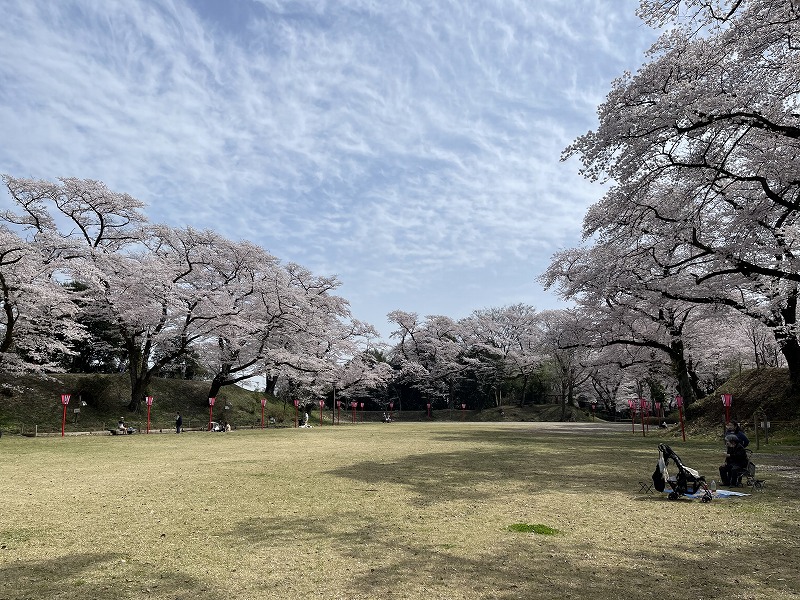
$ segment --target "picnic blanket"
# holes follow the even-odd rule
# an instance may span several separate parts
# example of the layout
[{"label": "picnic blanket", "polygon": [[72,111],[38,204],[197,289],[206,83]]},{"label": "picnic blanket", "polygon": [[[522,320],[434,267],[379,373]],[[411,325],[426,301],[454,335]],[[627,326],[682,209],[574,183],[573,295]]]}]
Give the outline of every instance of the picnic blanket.
[{"label": "picnic blanket", "polygon": [[[749,496],[750,494],[731,490],[717,489],[712,495],[714,499],[723,499],[727,498]],[[694,494],[685,494],[684,496],[688,498],[698,499],[702,498],[705,492],[702,489]],[[671,491],[668,487],[664,493],[670,493]]]}]

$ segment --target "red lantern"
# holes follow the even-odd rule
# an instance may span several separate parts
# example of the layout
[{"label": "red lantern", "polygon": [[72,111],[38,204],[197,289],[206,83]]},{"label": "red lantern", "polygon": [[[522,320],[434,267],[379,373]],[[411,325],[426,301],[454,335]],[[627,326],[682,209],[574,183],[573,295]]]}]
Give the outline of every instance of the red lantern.
[{"label": "red lantern", "polygon": [[725,419],[726,423],[730,421],[730,409],[732,402],[732,394],[722,394],[722,402],[725,408]]}]

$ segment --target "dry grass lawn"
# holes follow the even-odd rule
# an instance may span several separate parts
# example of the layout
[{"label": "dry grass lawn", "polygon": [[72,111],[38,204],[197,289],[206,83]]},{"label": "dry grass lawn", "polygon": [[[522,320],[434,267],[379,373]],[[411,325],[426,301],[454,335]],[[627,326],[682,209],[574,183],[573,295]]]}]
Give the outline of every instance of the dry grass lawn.
[{"label": "dry grass lawn", "polygon": [[[766,489],[744,498],[702,503],[693,499],[667,500],[666,494],[641,494],[638,481],[649,479],[655,465],[660,434],[632,435],[626,427],[599,428],[592,424],[501,423],[397,423],[320,428],[103,437],[29,438],[3,436],[0,441],[0,599],[197,599],[322,598],[326,599],[589,598],[796,598],[800,593],[800,511],[796,449],[763,448],[755,455]],[[722,442],[666,440],[687,463],[712,479],[722,456]],[[553,535],[509,530],[514,524],[541,525],[558,530]]]}]

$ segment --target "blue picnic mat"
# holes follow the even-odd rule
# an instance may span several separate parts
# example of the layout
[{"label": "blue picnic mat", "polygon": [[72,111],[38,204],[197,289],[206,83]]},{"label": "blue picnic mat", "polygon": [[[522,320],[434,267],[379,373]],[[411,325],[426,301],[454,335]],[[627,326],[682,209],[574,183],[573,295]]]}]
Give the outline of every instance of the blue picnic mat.
[{"label": "blue picnic mat", "polygon": [[[717,489],[717,491],[712,493],[714,499],[722,499],[727,498],[748,496],[751,494],[729,490],[721,489]],[[698,499],[702,498],[705,492],[702,489],[694,494],[685,494],[684,497]],[[670,493],[671,489],[667,488],[663,493]]]}]

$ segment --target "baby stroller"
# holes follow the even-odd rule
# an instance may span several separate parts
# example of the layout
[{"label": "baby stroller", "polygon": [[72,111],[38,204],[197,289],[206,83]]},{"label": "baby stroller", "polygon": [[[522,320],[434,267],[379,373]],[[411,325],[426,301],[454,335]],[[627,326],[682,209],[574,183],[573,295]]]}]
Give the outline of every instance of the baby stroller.
[{"label": "baby stroller", "polygon": [[[667,444],[659,444],[659,459],[655,470],[652,476],[655,489],[661,492],[665,491],[665,486],[669,485],[672,491],[668,495],[669,500],[674,500],[683,495],[694,495],[700,490],[704,491],[701,501],[705,503],[712,500],[712,494],[707,485],[704,478],[695,470],[684,465],[678,455]],[[671,459],[677,469],[677,473],[671,476],[668,470],[668,464]]]}]

